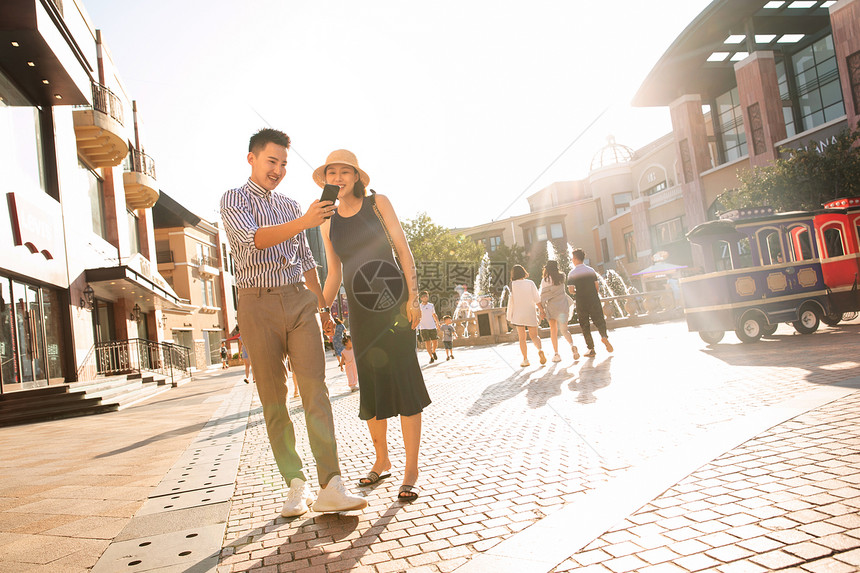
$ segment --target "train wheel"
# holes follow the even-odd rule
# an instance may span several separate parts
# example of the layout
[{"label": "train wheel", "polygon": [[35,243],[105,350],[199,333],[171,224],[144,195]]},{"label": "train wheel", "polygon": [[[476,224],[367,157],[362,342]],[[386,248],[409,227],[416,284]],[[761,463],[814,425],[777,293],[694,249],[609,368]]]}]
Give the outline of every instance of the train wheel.
[{"label": "train wheel", "polygon": [[714,345],[718,343],[723,339],[724,335],[724,331],[699,331],[699,335],[702,340],[709,345]]},{"label": "train wheel", "polygon": [[792,323],[797,332],[801,334],[809,334],[813,333],[818,329],[820,322],[820,318],[818,313],[812,306],[806,306],[801,308],[799,319]]},{"label": "train wheel", "polygon": [[750,343],[758,341],[762,337],[764,327],[762,323],[758,318],[752,317],[747,317],[742,320],[740,327],[735,332],[738,338],[744,343]]},{"label": "train wheel", "polygon": [[762,327],[762,337],[769,337],[773,335],[776,331],[779,325],[777,323],[772,325],[766,325]]},{"label": "train wheel", "polygon": [[843,315],[840,313],[828,315],[821,317],[821,321],[827,325],[832,327],[835,326],[843,319]]}]

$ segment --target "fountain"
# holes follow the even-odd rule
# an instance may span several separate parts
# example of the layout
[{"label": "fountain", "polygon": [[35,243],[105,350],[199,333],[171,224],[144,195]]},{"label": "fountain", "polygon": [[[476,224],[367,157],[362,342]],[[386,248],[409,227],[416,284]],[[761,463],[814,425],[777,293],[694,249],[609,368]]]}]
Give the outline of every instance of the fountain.
[{"label": "fountain", "polygon": [[[602,299],[616,296],[611,289],[606,279],[598,273],[597,275],[599,286],[599,294]],[[624,316],[622,309],[617,300],[615,300],[610,303],[615,309],[610,311],[612,312],[611,316],[621,317]],[[606,315],[606,303],[604,303],[604,312]]]}]

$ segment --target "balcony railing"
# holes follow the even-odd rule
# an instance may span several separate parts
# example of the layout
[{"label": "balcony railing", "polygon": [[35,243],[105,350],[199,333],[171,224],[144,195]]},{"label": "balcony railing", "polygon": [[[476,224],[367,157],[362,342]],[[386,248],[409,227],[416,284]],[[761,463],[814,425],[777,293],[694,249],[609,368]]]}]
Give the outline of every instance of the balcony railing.
[{"label": "balcony railing", "polygon": [[205,255],[201,255],[193,258],[191,262],[197,266],[208,266],[217,269],[219,268],[218,259],[215,257]]},{"label": "balcony railing", "polygon": [[162,251],[157,251],[156,256],[157,264],[170,263],[174,263],[174,254],[172,250],[166,250]]},{"label": "balcony railing", "polygon": [[92,82],[93,109],[109,115],[120,124],[124,126],[123,107],[121,101],[118,96],[105,86],[96,82]]},{"label": "balcony railing", "polygon": [[155,162],[151,157],[144,153],[134,149],[131,149],[129,154],[126,158],[124,166],[124,170],[128,172],[135,172],[144,174],[156,179]]}]

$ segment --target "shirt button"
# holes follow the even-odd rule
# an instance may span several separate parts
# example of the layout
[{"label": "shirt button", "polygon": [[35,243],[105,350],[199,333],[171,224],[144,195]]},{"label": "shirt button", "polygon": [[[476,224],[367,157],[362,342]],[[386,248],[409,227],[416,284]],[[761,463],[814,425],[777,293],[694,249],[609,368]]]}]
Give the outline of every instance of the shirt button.
[{"label": "shirt button", "polygon": [[284,266],[285,265],[287,264],[287,260],[285,256],[282,256],[281,258],[281,262]]}]

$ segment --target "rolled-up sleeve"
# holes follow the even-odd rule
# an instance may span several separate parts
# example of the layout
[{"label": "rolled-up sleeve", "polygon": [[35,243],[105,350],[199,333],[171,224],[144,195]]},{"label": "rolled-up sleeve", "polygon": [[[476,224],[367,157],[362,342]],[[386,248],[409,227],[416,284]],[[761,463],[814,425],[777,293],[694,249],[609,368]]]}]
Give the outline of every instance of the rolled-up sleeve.
[{"label": "rolled-up sleeve", "polygon": [[233,189],[228,191],[222,196],[220,204],[220,212],[226,233],[233,249],[241,246],[253,251],[257,251],[254,241],[255,234],[259,227],[249,209],[247,198],[243,196],[240,189]]}]

